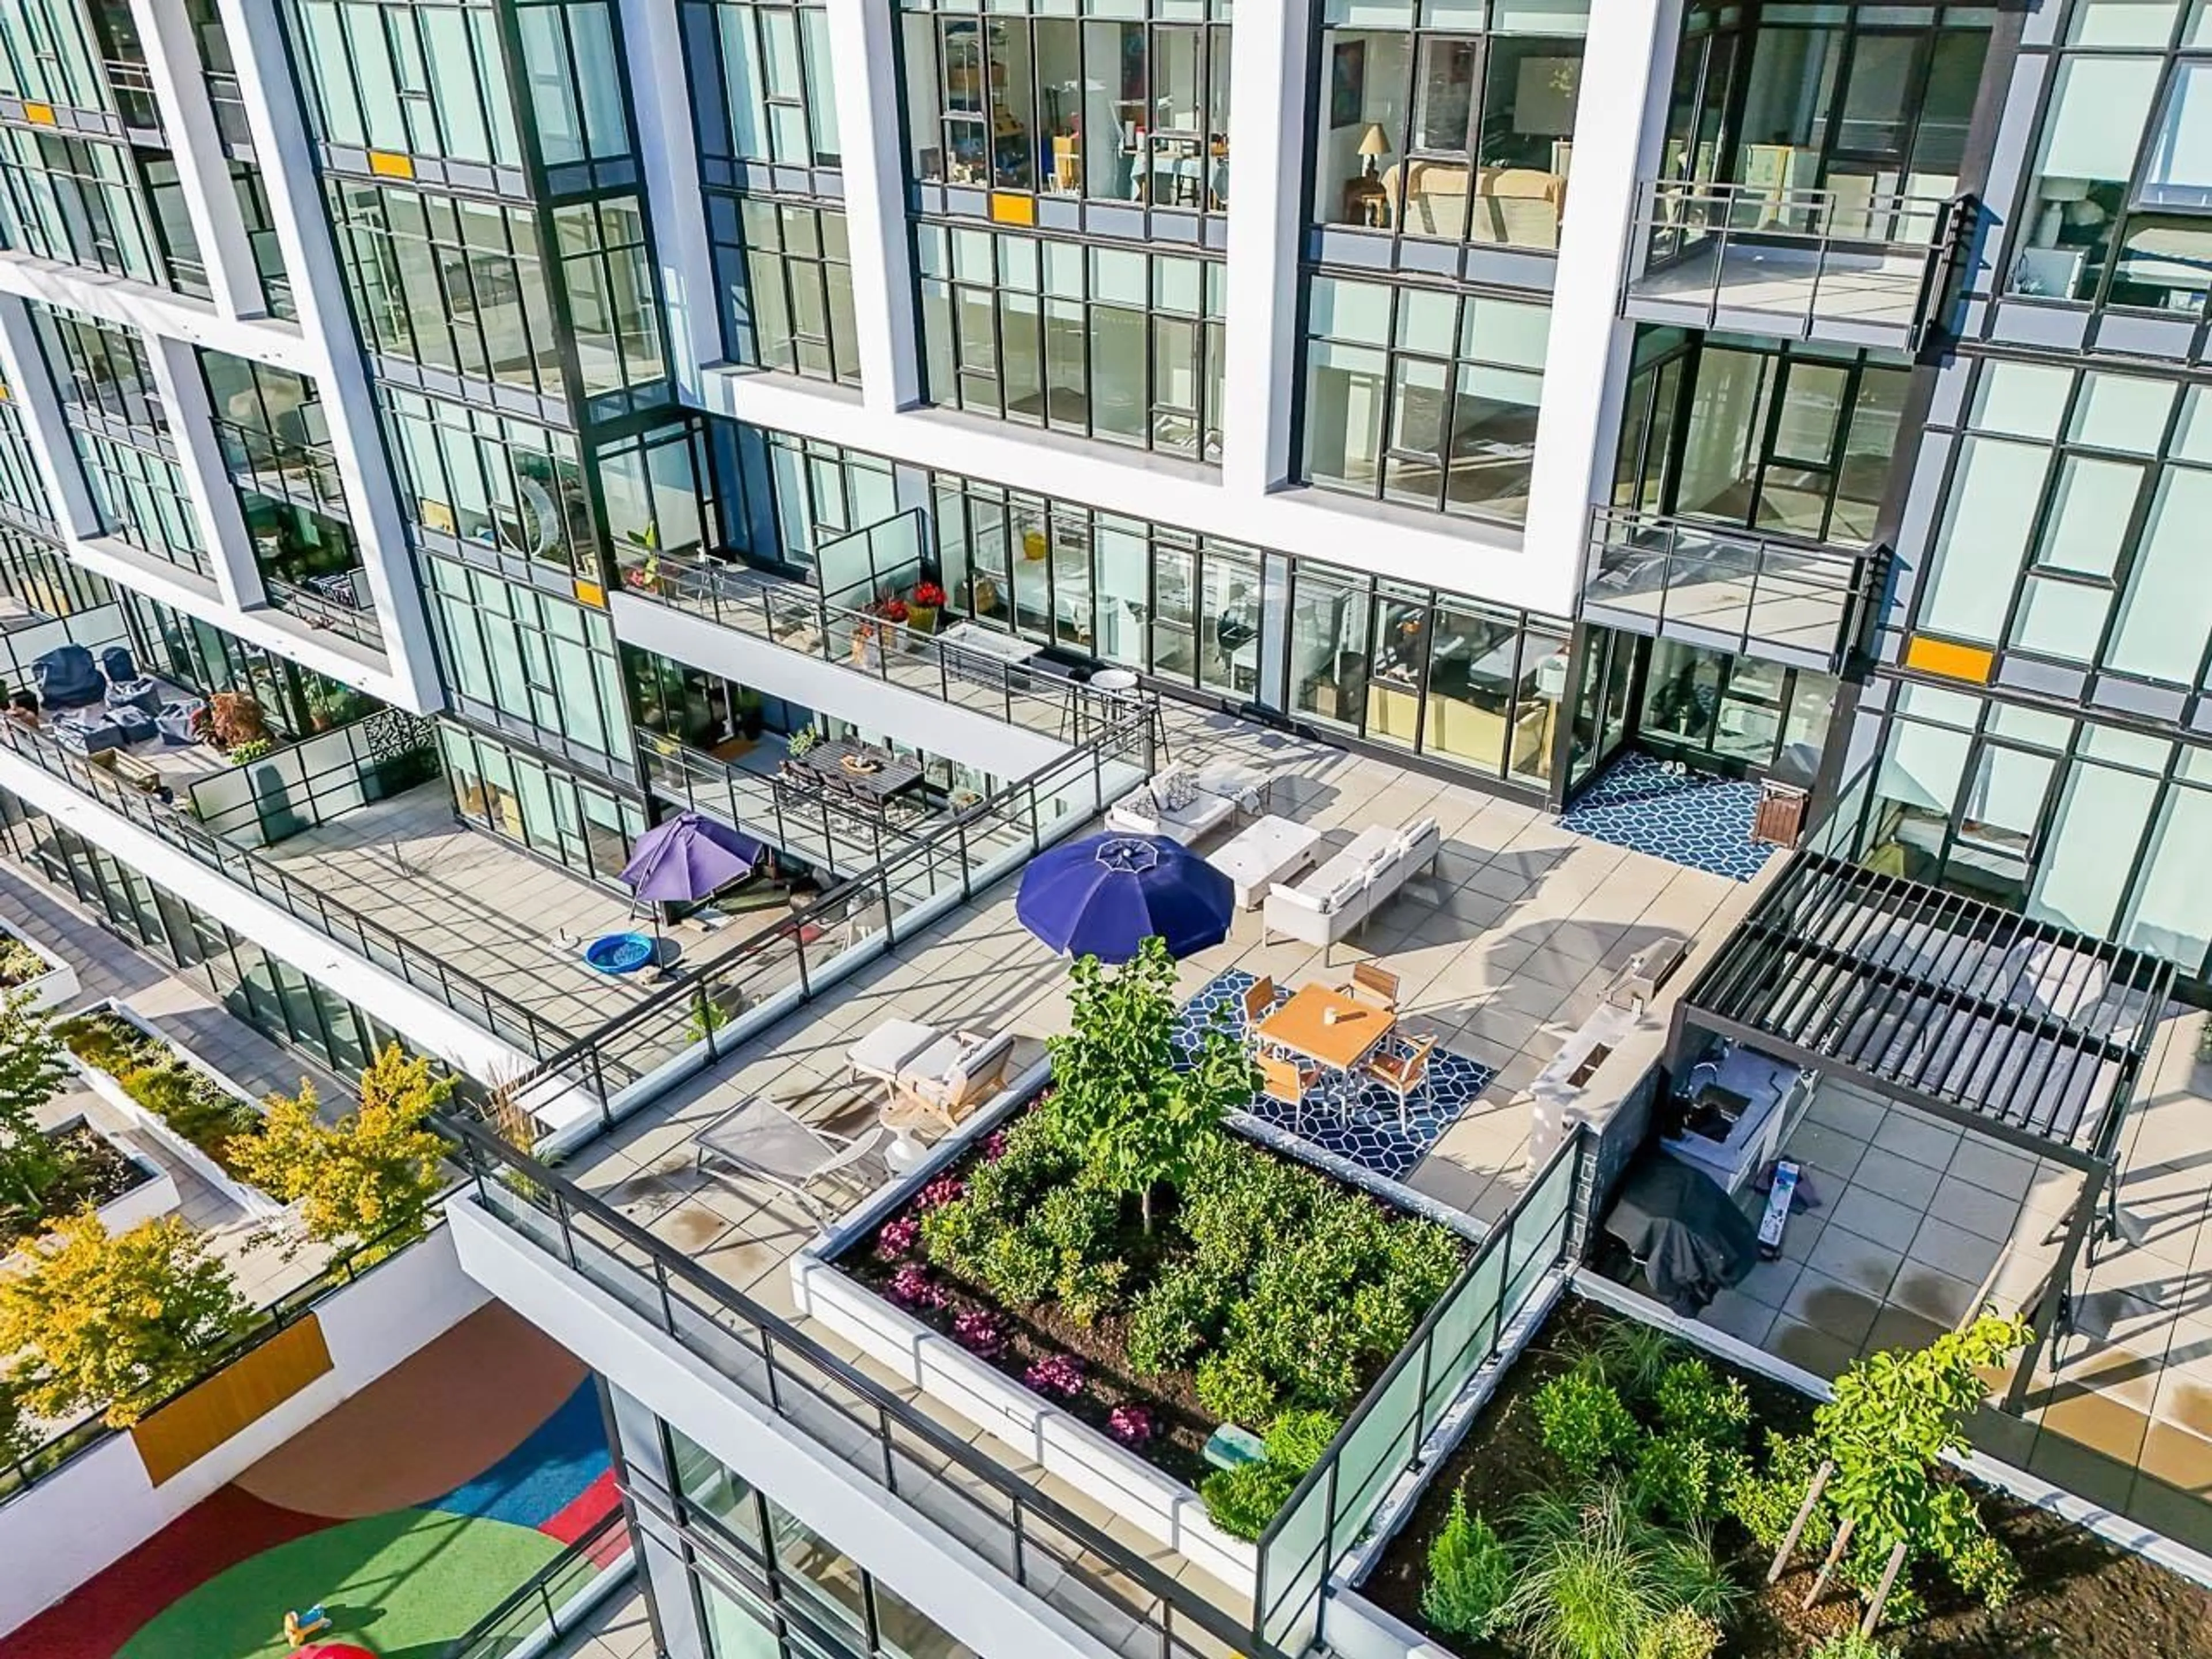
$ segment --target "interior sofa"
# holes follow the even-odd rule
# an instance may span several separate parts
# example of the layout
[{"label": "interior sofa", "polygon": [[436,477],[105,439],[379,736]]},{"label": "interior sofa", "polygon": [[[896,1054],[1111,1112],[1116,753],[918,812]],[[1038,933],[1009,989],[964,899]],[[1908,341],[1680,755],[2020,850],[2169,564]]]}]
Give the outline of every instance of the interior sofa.
[{"label": "interior sofa", "polygon": [[1374,825],[1362,830],[1347,846],[1295,884],[1271,887],[1262,908],[1263,944],[1281,936],[1322,946],[1326,966],[1331,948],[1383,906],[1417,872],[1434,870],[1441,848],[1440,828],[1432,817],[1401,829]]}]

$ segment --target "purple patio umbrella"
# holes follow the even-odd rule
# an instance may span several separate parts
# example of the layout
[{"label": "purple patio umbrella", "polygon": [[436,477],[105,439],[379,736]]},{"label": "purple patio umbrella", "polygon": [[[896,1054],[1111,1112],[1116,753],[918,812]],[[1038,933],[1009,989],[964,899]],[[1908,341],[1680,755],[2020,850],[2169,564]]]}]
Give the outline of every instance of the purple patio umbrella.
[{"label": "purple patio umbrella", "polygon": [[750,871],[764,845],[756,838],[693,811],[686,811],[648,831],[634,844],[632,857],[619,876],[640,901],[680,902],[702,898]]},{"label": "purple patio umbrella", "polygon": [[1161,935],[1173,956],[1182,957],[1218,943],[1226,937],[1234,909],[1234,888],[1230,878],[1177,842],[1165,837],[1112,833],[1091,836],[1045,852],[1026,866],[1017,896],[1017,916],[1033,933],[1056,950],[1073,955],[1092,954],[1115,964],[1133,958],[1145,937]]}]

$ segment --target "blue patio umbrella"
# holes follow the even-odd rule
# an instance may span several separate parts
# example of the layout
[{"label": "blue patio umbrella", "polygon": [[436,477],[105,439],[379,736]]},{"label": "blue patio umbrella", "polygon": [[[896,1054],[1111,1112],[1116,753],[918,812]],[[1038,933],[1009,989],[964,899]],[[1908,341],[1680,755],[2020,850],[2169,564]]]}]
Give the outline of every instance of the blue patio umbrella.
[{"label": "blue patio umbrella", "polygon": [[763,850],[763,842],[737,830],[690,811],[652,829],[638,839],[620,878],[640,900],[679,902],[702,898],[750,872]]},{"label": "blue patio umbrella", "polygon": [[1148,935],[1162,936],[1172,955],[1183,957],[1225,939],[1235,906],[1231,879],[1188,849],[1165,837],[1110,833],[1085,838],[1048,851],[1032,861],[1024,872],[1017,900],[1017,916],[1034,934],[1055,949],[1073,955],[1091,954],[1109,963],[1128,962]]}]

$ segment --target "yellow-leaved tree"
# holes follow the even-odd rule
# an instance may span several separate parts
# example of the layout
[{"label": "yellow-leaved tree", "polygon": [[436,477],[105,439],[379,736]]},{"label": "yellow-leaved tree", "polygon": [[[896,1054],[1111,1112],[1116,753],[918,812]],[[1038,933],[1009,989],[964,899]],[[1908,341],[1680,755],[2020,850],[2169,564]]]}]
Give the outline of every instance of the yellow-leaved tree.
[{"label": "yellow-leaved tree", "polygon": [[298,1204],[306,1237],[320,1243],[374,1247],[380,1257],[410,1244],[425,1231],[428,1210],[441,1187],[439,1166],[446,1145],[425,1123],[452,1093],[452,1081],[433,1074],[429,1061],[391,1043],[380,1052],[360,1076],[358,1109],[333,1125],[321,1121],[315,1090],[305,1079],[297,1096],[270,1095],[263,1133],[234,1141],[227,1150],[245,1177],[286,1204]]}]

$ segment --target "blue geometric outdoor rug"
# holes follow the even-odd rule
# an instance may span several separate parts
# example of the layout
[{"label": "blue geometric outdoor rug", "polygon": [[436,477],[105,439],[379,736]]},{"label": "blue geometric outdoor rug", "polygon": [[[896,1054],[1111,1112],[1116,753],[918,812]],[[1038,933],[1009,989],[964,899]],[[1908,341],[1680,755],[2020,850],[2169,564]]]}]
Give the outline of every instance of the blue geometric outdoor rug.
[{"label": "blue geometric outdoor rug", "polygon": [[[1310,1101],[1302,1113],[1261,1094],[1246,1109],[1337,1155],[1358,1163],[1390,1179],[1401,1180],[1426,1156],[1447,1128],[1474,1104],[1494,1075],[1493,1070],[1439,1046],[1430,1055],[1426,1083],[1408,1099],[1405,1127],[1400,1127],[1397,1096],[1370,1078],[1362,1079],[1346,1112],[1331,1102]],[[1183,1054],[1194,1049],[1202,1032],[1218,1018],[1235,1031],[1243,1030],[1242,1000],[1255,977],[1243,970],[1229,969],[1214,978],[1198,992],[1178,1015],[1175,1043]],[[1295,987],[1277,985],[1276,1003],[1286,1002]]]},{"label": "blue geometric outdoor rug", "polygon": [[1671,774],[1651,756],[1632,752],[1612,763],[1559,819],[1563,829],[1738,881],[1748,881],[1758,874],[1773,849],[1748,839],[1760,790],[1754,782],[1717,778],[1696,773]]}]

